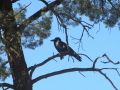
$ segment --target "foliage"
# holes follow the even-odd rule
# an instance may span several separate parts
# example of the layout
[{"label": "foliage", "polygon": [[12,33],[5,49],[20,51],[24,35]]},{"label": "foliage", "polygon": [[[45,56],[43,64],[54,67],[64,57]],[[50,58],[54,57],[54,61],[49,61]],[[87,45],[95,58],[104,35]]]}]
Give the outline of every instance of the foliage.
[{"label": "foliage", "polygon": [[10,67],[9,69],[7,66],[5,66],[7,62],[8,61],[6,61],[1,58],[0,59],[0,80],[4,81],[11,73]]},{"label": "foliage", "polygon": [[[120,6],[120,2],[115,0],[64,0],[61,5],[56,8],[56,10],[62,19],[63,21],[66,25],[70,25],[75,26],[79,24],[77,23],[81,22],[81,16],[83,15],[89,17],[90,21],[94,21],[96,24],[100,22],[103,22],[108,27],[113,27],[117,24],[119,27],[120,8],[119,10]],[[78,22],[76,22],[77,20]]]},{"label": "foliage", "polygon": [[42,44],[43,44],[43,40],[50,36],[51,32],[50,33],[51,25],[52,17],[50,16],[45,15],[43,16],[39,19],[35,21],[26,27],[22,35],[22,44],[24,47],[33,49],[38,46]]}]

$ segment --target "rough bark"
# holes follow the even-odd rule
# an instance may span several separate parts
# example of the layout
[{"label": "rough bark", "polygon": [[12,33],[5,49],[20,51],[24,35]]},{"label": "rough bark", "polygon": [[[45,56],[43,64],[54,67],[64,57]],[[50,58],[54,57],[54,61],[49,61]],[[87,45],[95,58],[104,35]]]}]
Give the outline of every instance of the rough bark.
[{"label": "rough bark", "polygon": [[15,18],[13,14],[12,4],[11,0],[0,0],[0,11],[2,15],[0,18],[0,19],[2,23],[2,25],[0,27],[3,31],[4,35],[4,37],[2,37],[4,41],[3,43],[5,44],[6,50],[6,51],[8,58],[10,66],[10,67],[12,70],[12,76],[13,80],[14,90],[32,90],[32,88],[31,79],[30,79],[28,74],[27,67],[24,56],[22,49],[20,38],[20,36],[18,34],[19,31],[18,30],[17,25],[15,21]]}]

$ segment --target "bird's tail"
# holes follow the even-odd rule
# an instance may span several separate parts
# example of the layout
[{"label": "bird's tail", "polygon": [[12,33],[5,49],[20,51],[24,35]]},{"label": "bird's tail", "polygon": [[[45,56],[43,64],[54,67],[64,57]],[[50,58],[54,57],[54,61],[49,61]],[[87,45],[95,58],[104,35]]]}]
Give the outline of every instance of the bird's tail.
[{"label": "bird's tail", "polygon": [[79,61],[82,61],[82,59],[78,54],[74,52],[72,55],[74,57]]}]

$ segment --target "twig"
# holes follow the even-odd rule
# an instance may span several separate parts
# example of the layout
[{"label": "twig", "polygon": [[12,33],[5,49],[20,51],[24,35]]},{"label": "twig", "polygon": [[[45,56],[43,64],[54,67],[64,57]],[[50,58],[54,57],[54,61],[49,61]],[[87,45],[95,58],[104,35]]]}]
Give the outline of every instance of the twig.
[{"label": "twig", "polygon": [[75,62],[73,57],[71,55],[71,57],[73,61],[73,64]]},{"label": "twig", "polygon": [[78,54],[81,55],[86,56],[92,63],[93,61],[90,57],[85,54]]},{"label": "twig", "polygon": [[93,40],[94,38],[94,37],[90,35],[90,34],[87,29],[85,29],[89,37],[90,36]]},{"label": "twig", "polygon": [[104,57],[106,57],[108,61],[108,62],[101,61],[103,62],[101,63],[110,63],[110,62],[115,65],[118,64],[120,64],[119,60],[118,62],[114,62],[105,54],[104,53]]},{"label": "twig", "polygon": [[56,63],[58,61],[54,59],[53,59]]},{"label": "twig", "polygon": [[116,68],[116,71],[120,77],[120,74]]},{"label": "twig", "polygon": [[85,77],[85,75],[84,75],[79,71],[80,74]]},{"label": "twig", "polygon": [[29,4],[22,9],[17,13],[13,16],[15,16],[21,12],[21,11],[26,9],[32,2],[29,3]]},{"label": "twig", "polygon": [[111,60],[110,59],[106,54],[102,54],[104,55],[97,57],[93,63],[93,68],[95,68],[95,65],[98,59],[104,57],[106,57],[108,61],[109,62],[103,62],[102,60],[102,63],[110,63],[110,62],[115,65],[118,64],[120,64],[119,60],[118,62],[114,62]]},{"label": "twig", "polygon": [[115,89],[116,90],[118,90],[114,84],[106,74],[105,74],[101,71],[98,72],[103,75],[111,84]]},{"label": "twig", "polygon": [[82,31],[82,34],[79,40],[81,43],[83,36],[84,32],[84,28]]},{"label": "twig", "polygon": [[98,59],[104,57],[104,53],[103,55],[98,57],[94,60],[93,65],[92,67],[95,68],[96,63]]},{"label": "twig", "polygon": [[[79,40],[78,53],[80,48],[80,43],[82,43],[83,33],[84,35],[84,30],[83,28],[82,34]],[[83,47],[82,48],[83,50]]]},{"label": "twig", "polygon": [[81,41],[81,47],[83,51],[87,51],[83,48],[83,43]]},{"label": "twig", "polygon": [[111,0],[108,0],[108,1],[115,10],[117,10],[113,4],[112,4]]},{"label": "twig", "polygon": [[96,33],[97,34],[100,30],[100,22],[99,24],[99,28]]}]

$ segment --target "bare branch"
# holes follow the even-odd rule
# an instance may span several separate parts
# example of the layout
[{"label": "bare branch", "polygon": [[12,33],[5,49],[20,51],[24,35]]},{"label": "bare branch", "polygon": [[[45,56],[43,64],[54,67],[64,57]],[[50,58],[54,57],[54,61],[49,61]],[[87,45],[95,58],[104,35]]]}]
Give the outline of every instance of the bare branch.
[{"label": "bare branch", "polygon": [[15,16],[21,12],[21,11],[26,9],[32,2],[29,3],[29,4],[22,9],[17,13],[13,16]]},{"label": "bare branch", "polygon": [[[32,84],[33,84],[40,80],[53,76],[65,73],[73,72],[77,71],[81,72],[80,71],[84,72],[83,71],[85,72],[88,71],[96,71],[103,75],[111,84],[116,90],[118,90],[116,87],[106,74],[105,74],[100,70],[111,69],[117,69],[115,68],[105,68],[101,69],[93,68],[68,68],[70,69],[66,69],[58,71],[57,71],[50,73],[40,76],[39,76],[36,78],[32,80]],[[84,76],[83,73],[82,75]]]},{"label": "bare branch", "polygon": [[[64,15],[68,17],[74,21],[77,22],[82,25],[83,29],[87,32],[88,36],[89,36],[93,39],[95,38],[91,36],[87,29],[87,28],[90,29],[94,26],[95,23],[92,25],[84,21],[79,20],[73,17],[72,16],[65,13],[59,13],[59,15],[62,14],[60,15]],[[86,24],[88,25],[85,25],[81,22],[84,22]]]},{"label": "bare branch", "polygon": [[98,59],[104,57],[104,53],[103,55],[98,57],[94,60],[93,65],[92,67],[95,68],[95,65]]},{"label": "bare branch", "polygon": [[120,74],[116,68],[116,70],[117,72],[120,77]]},{"label": "bare branch", "polygon": [[0,83],[0,87],[6,87],[14,89],[14,86],[10,84],[6,83]]},{"label": "bare branch", "polygon": [[85,54],[78,54],[81,55],[86,56],[92,63],[93,61],[90,57]]},{"label": "bare branch", "polygon": [[79,71],[80,74],[85,77],[86,76]]},{"label": "bare branch", "polygon": [[42,13],[44,13],[50,10],[56,6],[56,5],[60,5],[63,0],[56,0],[51,3],[47,5],[49,5],[49,8],[46,6],[41,9],[35,13],[23,22],[22,23],[19,28],[22,28],[23,29],[29,24],[41,16],[42,16]]},{"label": "bare branch", "polygon": [[68,54],[67,53],[59,54],[60,53],[57,54],[52,56],[47,59],[41,63],[35,65],[28,68],[28,71],[41,66],[45,64],[51,60],[57,57],[63,56]]},{"label": "bare branch", "polygon": [[31,70],[30,73],[30,78],[32,78],[32,75],[36,68],[41,66],[45,64],[51,60],[57,57],[58,57],[68,54],[66,53],[64,54],[58,54],[54,55],[51,57],[50,57],[41,63],[37,64],[35,64],[35,65],[28,68],[28,71]]},{"label": "bare branch", "polygon": [[114,62],[105,54],[104,53],[104,57],[106,57],[108,61],[108,62],[101,61],[103,62],[101,63],[106,63],[104,64],[109,63],[110,63],[110,62],[115,65],[118,64],[120,64],[119,60],[118,62]]},{"label": "bare branch", "polygon": [[57,71],[43,75],[36,78],[32,80],[32,84],[33,84],[40,80],[53,76],[65,73],[79,71],[100,71],[102,69],[89,68],[69,68],[71,69],[66,69],[58,71]]},{"label": "bare branch", "polygon": [[98,72],[103,75],[111,84],[115,89],[116,90],[118,90],[112,81],[113,80],[109,80],[111,79],[105,74],[101,71]]},{"label": "bare branch", "polygon": [[111,60],[110,59],[106,54],[102,54],[104,55],[97,57],[93,63],[93,68],[95,68],[95,65],[98,59],[104,57],[106,57],[108,61],[109,62],[103,62],[102,60],[102,63],[110,63],[110,62],[115,65],[118,64],[120,64],[119,60],[118,62],[114,62]]}]

